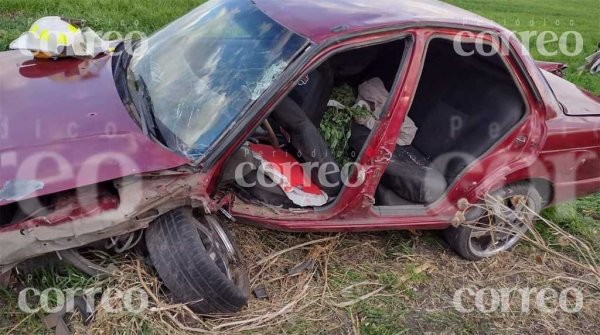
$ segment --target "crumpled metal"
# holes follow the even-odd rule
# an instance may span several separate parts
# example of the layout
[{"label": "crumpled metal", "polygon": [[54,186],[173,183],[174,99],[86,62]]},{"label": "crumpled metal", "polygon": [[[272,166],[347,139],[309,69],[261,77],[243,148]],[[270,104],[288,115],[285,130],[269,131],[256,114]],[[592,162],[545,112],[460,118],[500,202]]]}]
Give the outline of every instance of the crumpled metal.
[{"label": "crumpled metal", "polygon": [[586,64],[582,66],[579,70],[582,71],[588,71],[592,74],[596,74],[600,73],[600,50],[597,51],[597,52],[589,56],[584,60],[586,60]]}]

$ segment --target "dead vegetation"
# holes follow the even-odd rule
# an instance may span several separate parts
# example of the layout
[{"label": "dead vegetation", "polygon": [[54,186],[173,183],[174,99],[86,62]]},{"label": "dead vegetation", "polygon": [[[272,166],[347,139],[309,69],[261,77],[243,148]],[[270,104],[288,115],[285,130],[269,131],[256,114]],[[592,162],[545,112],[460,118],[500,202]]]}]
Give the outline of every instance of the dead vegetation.
[{"label": "dead vegetation", "polygon": [[[84,325],[78,313],[71,317],[70,325],[74,333],[85,334],[143,333],[170,334],[282,334],[397,334],[430,332],[437,334],[477,334],[498,333],[561,334],[566,333],[595,334],[600,323],[600,280],[595,252],[583,241],[543,218],[539,222],[521,245],[514,250],[489,260],[473,262],[463,260],[447,249],[435,232],[390,232],[370,234],[294,234],[272,231],[240,225],[231,225],[231,229],[239,243],[249,271],[252,290],[262,287],[269,297],[261,299],[252,296],[248,306],[240,314],[217,317],[196,316],[184,305],[172,302],[149,266],[142,259],[132,255],[122,256],[113,261],[119,269],[117,274],[91,286],[119,288],[124,291],[133,287],[149,295],[149,309],[140,314],[110,313],[98,308],[90,325]],[[562,311],[555,300],[549,299],[546,304],[555,312],[545,313],[536,306],[536,290],[530,295],[528,311],[521,312],[524,297],[514,292],[530,288],[539,289],[550,288],[560,292],[567,288],[576,288],[583,293],[583,308],[575,314]],[[468,313],[456,309],[454,296],[458,290],[470,289],[475,291],[486,288],[515,290],[509,297],[506,311],[500,308],[486,312],[477,310],[474,296],[464,294],[461,300]],[[483,302],[486,308],[493,308],[488,294]],[[555,235],[552,239],[556,244],[548,243],[548,228]],[[576,297],[567,294],[568,305],[572,307]],[[116,308],[121,301],[116,297],[108,299]],[[540,225],[546,226],[544,236],[539,233]]]},{"label": "dead vegetation", "polygon": [[[568,250],[561,251],[548,244],[535,229],[515,251],[481,262],[463,261],[444,247],[433,233],[387,233],[352,235],[315,235],[282,233],[242,226],[232,227],[240,243],[250,273],[252,289],[263,287],[269,297],[265,299],[251,298],[249,306],[237,315],[214,317],[195,316],[185,305],[170,303],[155,276],[139,259],[128,258],[119,263],[120,272],[104,285],[128,288],[136,285],[150,295],[150,310],[141,315],[98,313],[90,326],[75,326],[82,333],[90,330],[99,334],[152,332],[176,334],[205,333],[209,334],[256,333],[353,334],[387,334],[428,332],[449,334],[470,333],[541,333],[545,334],[578,333],[595,333],[600,322],[600,297],[598,269],[591,251],[585,243],[544,219],[540,219],[558,234]],[[549,301],[547,306],[558,309],[553,313],[545,313],[536,307],[536,292],[531,294],[529,311],[520,313],[523,296],[515,294],[510,295],[508,311],[498,310],[486,313],[474,309],[473,296],[465,295],[462,300],[466,308],[475,310],[469,313],[460,313],[452,302],[455,292],[463,288],[479,289],[484,288],[503,289],[552,288],[559,292],[566,288],[578,288],[584,295],[583,310],[573,314],[559,310],[556,302]],[[568,296],[569,307],[574,304],[574,296]],[[490,300],[483,303],[491,309]]]}]

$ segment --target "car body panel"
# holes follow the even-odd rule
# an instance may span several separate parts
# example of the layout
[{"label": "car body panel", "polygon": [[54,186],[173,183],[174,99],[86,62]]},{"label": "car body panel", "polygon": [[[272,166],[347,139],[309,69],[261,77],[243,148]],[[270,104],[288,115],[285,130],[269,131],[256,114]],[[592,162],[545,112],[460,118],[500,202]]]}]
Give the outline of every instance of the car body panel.
[{"label": "car body panel", "polygon": [[544,71],[544,75],[550,86],[563,106],[563,112],[568,115],[575,116],[600,116],[600,97],[596,96],[592,93],[578,87],[574,84],[566,80],[548,72]]},{"label": "car body panel", "polygon": [[[365,183],[357,187],[345,187],[334,204],[325,209],[284,211],[245,203],[234,203],[232,210],[233,215],[242,220],[290,231],[320,231],[324,229],[331,231],[361,231],[387,229],[438,229],[448,226],[451,219],[458,209],[457,202],[463,197],[474,203],[485,193],[500,185],[497,182],[516,170],[522,169],[534,163],[541,147],[531,143],[542,143],[546,131],[544,123],[545,115],[545,103],[536,99],[525,78],[520,72],[515,60],[507,57],[506,61],[520,86],[529,107],[529,115],[490,151],[471,165],[466,173],[450,187],[443,198],[427,207],[412,212],[397,208],[385,210],[381,208],[373,208],[374,194],[382,174],[387,165],[386,152],[393,151],[401,125],[409,108],[418,83],[428,40],[435,37],[451,38],[462,31],[458,29],[414,28],[401,30],[414,36],[414,48],[405,65],[404,73],[390,101],[390,110],[381,122],[361,154],[359,164],[363,167]],[[393,35],[393,32],[385,31],[352,38],[336,44],[331,49],[343,48],[344,44],[357,45],[370,39],[377,40],[386,35]],[[331,48],[314,57],[313,61],[326,58]],[[523,134],[527,134],[525,143],[517,141]],[[355,182],[357,175],[349,181]]]},{"label": "car body panel", "polygon": [[[153,208],[160,208],[158,214],[183,204],[204,208],[206,212],[214,212],[225,206],[237,220],[275,229],[293,231],[361,231],[407,229],[444,229],[457,211],[457,202],[464,198],[473,203],[487,192],[508,183],[540,178],[554,184],[557,191],[573,186],[575,191],[555,200],[565,200],[600,189],[598,154],[598,118],[586,116],[568,116],[563,113],[538,63],[523,51],[521,44],[511,32],[479,16],[436,1],[406,1],[330,0],[310,2],[295,0],[286,1],[256,0],[257,6],[277,21],[315,42],[297,64],[293,64],[257,102],[254,108],[235,123],[242,128],[222,143],[223,149],[213,163],[202,167],[203,172],[179,176],[172,169],[188,162],[146,137],[128,115],[115,89],[107,57],[91,60],[92,67],[98,61],[101,70],[91,78],[80,74],[82,64],[79,60],[31,61],[31,57],[7,53],[0,55],[1,115],[9,114],[3,102],[10,100],[10,113],[35,118],[40,111],[53,111],[43,115],[55,137],[48,135],[32,146],[28,135],[17,133],[1,146],[1,181],[12,180],[19,176],[11,165],[3,166],[15,156],[15,167],[23,162],[22,156],[29,157],[43,151],[67,156],[63,164],[47,170],[55,173],[76,168],[82,180],[72,178],[51,183],[32,196],[83,186],[132,174],[147,178],[151,170],[165,182],[154,180],[141,191],[117,185],[121,200],[115,209],[115,199],[108,199],[99,216],[78,216],[68,212],[52,221],[31,220],[0,229],[0,241],[11,239],[11,249],[0,255],[0,265],[6,255],[12,263],[45,252],[75,247],[100,239],[146,227],[155,216],[136,217]],[[350,183],[362,178],[366,181],[361,187],[346,187],[333,204],[324,208],[289,210],[244,202],[232,195],[215,194],[218,178],[227,160],[268,113],[307,72],[333,51],[397,38],[410,35],[414,40],[412,52],[407,60],[407,67],[390,101],[391,111],[383,118],[360,157],[364,170],[350,177]],[[434,36],[452,36],[462,29],[475,31],[490,30],[508,39],[514,52],[505,58],[528,104],[529,115],[490,150],[472,164],[441,200],[428,207],[384,210],[373,207],[373,195],[387,164],[386,156],[395,145],[398,132],[409,108],[419,77],[428,39]],[[123,171],[104,165],[92,177],[86,174],[82,164],[88,156],[117,150],[118,156],[126,157],[139,165],[139,169]],[[591,101],[570,93],[563,103],[577,110],[587,110]],[[68,130],[60,129],[74,119],[84,122],[87,128],[80,128],[77,136],[69,138]],[[116,136],[103,134],[100,126],[109,121],[118,122]],[[151,195],[134,203],[128,198],[139,193]],[[25,71],[26,62],[34,63],[33,69]],[[68,80],[72,71],[79,72],[73,79]],[[579,174],[567,174],[573,170],[584,171]],[[574,108],[582,103],[588,107]],[[19,234],[26,236],[20,243]],[[28,129],[25,125],[13,129]]]},{"label": "car body panel", "polygon": [[0,249],[0,274],[22,260],[41,255],[45,253],[79,247],[101,240],[126,234],[146,227],[160,215],[182,206],[203,207],[206,212],[215,212],[220,208],[220,204],[210,200],[209,195],[203,192],[210,189],[209,182],[212,178],[211,174],[192,173],[184,170],[178,171],[171,171],[144,176],[136,176],[126,177],[113,184],[118,194],[106,193],[98,190],[95,185],[78,189],[77,193],[58,197],[55,210],[51,213],[6,226],[0,228],[0,241],[3,245]]},{"label": "car body panel", "polygon": [[54,60],[34,59],[26,53],[18,51],[0,53],[0,124],[3,128],[0,138],[0,189],[9,181],[37,181],[43,187],[35,192],[25,191],[17,196],[0,198],[0,205],[15,201],[57,192],[130,175],[173,168],[188,163],[185,159],[171,152],[143,134],[141,130],[128,113],[116,90],[111,69],[111,58],[108,54],[87,60],[70,58]]},{"label": "car body panel", "polygon": [[546,121],[547,129],[547,136],[540,154],[535,164],[523,170],[515,171],[508,180],[541,179],[553,185],[553,193],[549,201],[555,203],[569,200],[596,192],[600,189],[600,118],[594,115],[600,115],[600,98],[553,74],[543,71],[543,73],[563,107],[564,111],[555,111],[549,114]]},{"label": "car body panel", "polygon": [[562,77],[563,75],[563,71],[569,67],[565,64],[556,62],[536,61],[536,63],[540,69],[556,75],[557,76]]}]

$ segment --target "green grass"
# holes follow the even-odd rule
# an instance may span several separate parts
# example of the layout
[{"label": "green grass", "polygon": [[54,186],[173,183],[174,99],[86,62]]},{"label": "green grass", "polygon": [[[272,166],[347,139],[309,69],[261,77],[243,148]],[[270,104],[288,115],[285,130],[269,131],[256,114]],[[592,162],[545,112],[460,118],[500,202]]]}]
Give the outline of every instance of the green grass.
[{"label": "green grass", "polygon": [[[577,69],[585,63],[585,57],[595,52],[600,41],[600,0],[566,0],[562,1],[534,0],[445,0],[448,2],[476,13],[493,20],[518,34],[524,31],[553,31],[559,36],[567,31],[577,31],[583,38],[583,54],[574,56],[569,56],[559,53],[549,57],[544,56],[535,48],[537,35],[529,40],[530,52],[535,59],[565,63],[570,67],[563,73],[566,79],[600,96],[600,75],[592,75],[588,73],[580,73]],[[597,253],[600,262],[600,193],[573,202],[559,205],[548,209],[543,213],[546,218],[560,225],[569,232],[589,242]],[[558,42],[545,44],[545,48],[550,52],[558,50]],[[549,234],[543,235],[552,243],[557,241]],[[574,43],[567,43],[567,50],[575,50]],[[544,225],[537,226],[544,233]]]},{"label": "green grass", "polygon": [[[139,31],[149,34],[202,3],[204,0],[172,0],[167,4],[159,0],[83,0],[75,2],[68,0],[1,0],[0,5],[0,50],[5,50],[9,43],[29,28],[33,21],[41,17],[51,15],[85,19],[88,25],[101,32],[118,31],[124,35],[131,31]],[[558,55],[551,57],[544,57],[536,50],[530,50],[536,59],[563,62],[571,66],[565,74],[566,78],[600,95],[600,79],[596,76],[578,74],[576,69],[583,64],[585,56],[594,52],[600,40],[600,3],[596,0],[568,0],[562,1],[530,0],[448,0],[447,2],[468,9],[493,20],[516,32],[525,31],[540,31],[551,30],[559,35],[566,31],[575,30],[583,35],[584,45],[583,54],[573,57]],[[550,51],[557,50],[557,43],[552,43],[545,46]],[[572,51],[574,47],[572,42],[568,46]]]},{"label": "green grass", "polygon": [[[81,288],[82,289],[90,287],[95,281],[74,268],[70,267],[56,266],[56,262],[50,262],[48,267],[31,270],[16,276],[17,280],[16,286],[20,288],[35,288],[41,292],[48,288],[55,288],[62,290]],[[28,314],[20,310],[18,306],[18,297],[16,292],[0,288],[0,334],[7,333],[18,325],[14,331],[21,331],[33,334],[46,333],[43,321],[45,316],[44,312],[39,312],[32,314]],[[59,304],[63,305],[64,301],[58,300],[56,294],[48,294],[48,305],[51,309]],[[33,308],[39,305],[39,298],[31,296],[27,300],[29,305]]]},{"label": "green grass", "polygon": [[[369,282],[380,283],[386,286],[383,296],[377,296],[360,302],[345,309],[348,314],[355,315],[361,319],[360,328],[361,334],[405,334],[409,329],[405,321],[409,310],[405,299],[409,300],[414,298],[414,293],[411,288],[420,284],[426,280],[426,275],[414,274],[415,266],[408,265],[405,272],[413,272],[406,282],[398,283],[398,279],[406,273],[388,266],[384,267],[382,262],[376,262],[374,267],[364,264],[357,264],[356,267],[345,264],[331,269],[329,285],[332,292],[339,292],[346,288],[359,283]],[[337,300],[344,301],[355,299],[379,287],[375,285],[356,286]]]},{"label": "green grass", "polygon": [[[558,224],[564,229],[574,235],[589,243],[595,252],[597,261],[600,262],[600,193],[581,199],[574,202],[560,204],[544,211],[543,215],[549,220]],[[544,224],[539,224],[538,228],[541,232],[547,241],[553,244],[556,248],[560,248],[560,242],[546,230]]]},{"label": "green grass", "polygon": [[[600,75],[586,74],[580,75],[577,70],[584,62],[585,57],[595,52],[600,41],[600,2],[596,0],[566,0],[562,1],[554,0],[550,1],[546,0],[446,0],[450,3],[477,13],[498,23],[517,33],[525,31],[553,31],[559,36],[567,31],[578,31],[583,38],[583,51],[581,55],[571,56],[563,55],[559,52],[554,56],[542,56],[535,47],[537,36],[532,37],[530,41],[530,52],[535,59],[539,60],[560,62],[569,65],[569,69],[565,73],[565,78],[595,93],[600,95]],[[558,50],[558,42],[545,44],[545,48],[551,52]],[[571,51],[576,49],[572,36],[567,42],[567,49]]]},{"label": "green grass", "polygon": [[86,24],[98,32],[118,31],[124,36],[130,31],[140,31],[149,34],[201,4],[204,0],[173,0],[166,2],[159,0],[138,0],[134,1],[122,0],[80,0],[75,2],[71,0],[1,0],[0,5],[0,50],[5,50],[10,42],[16,38],[23,32],[28,30],[34,20],[46,16],[59,16],[86,20]]}]

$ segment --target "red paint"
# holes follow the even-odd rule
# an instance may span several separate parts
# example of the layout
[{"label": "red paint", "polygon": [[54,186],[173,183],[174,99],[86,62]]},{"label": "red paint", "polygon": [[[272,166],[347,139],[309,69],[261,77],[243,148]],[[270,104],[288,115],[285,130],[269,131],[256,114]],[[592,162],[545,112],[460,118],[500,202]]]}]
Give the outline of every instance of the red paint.
[{"label": "red paint", "polygon": [[[169,151],[144,135],[138,126],[129,115],[116,90],[112,74],[110,56],[101,56],[91,60],[70,59],[48,60],[34,60],[29,56],[17,51],[0,53],[0,124],[6,124],[7,136],[0,137],[0,188],[7,181],[15,179],[39,180],[45,183],[44,188],[26,198],[44,195],[130,175],[173,168],[188,163],[185,159]],[[0,201],[0,205],[10,203]]]},{"label": "red paint", "polygon": [[119,204],[119,199],[108,192],[100,190],[96,190],[93,188],[88,188],[80,189],[76,192],[70,192],[70,194],[59,197],[54,204],[55,210],[47,215],[33,218],[11,225],[0,227],[0,233],[10,231],[21,230],[23,234],[29,229],[40,226],[50,226],[59,225],[74,220],[97,215],[110,210],[116,209]]},{"label": "red paint", "polygon": [[550,73],[544,72],[544,75],[559,101],[563,104],[564,113],[573,116],[600,116],[600,97],[596,96],[589,92],[578,87],[574,84],[568,81]]},{"label": "red paint", "polygon": [[[238,219],[271,228],[289,231],[342,231],[347,232],[404,229],[442,229],[448,227],[451,218],[457,210],[456,204],[459,199],[465,198],[474,203],[486,193],[507,183],[530,179],[556,180],[555,194],[565,194],[552,200],[563,201],[600,190],[600,165],[596,168],[600,151],[600,118],[568,118],[562,112],[549,85],[536,64],[528,55],[518,53],[521,49],[517,41],[512,38],[511,42],[518,58],[506,57],[505,59],[521,87],[529,109],[527,117],[489,152],[472,164],[466,173],[449,188],[445,197],[418,214],[411,214],[402,212],[381,214],[370,203],[385,165],[376,161],[385,156],[385,149],[393,150],[398,133],[419,80],[421,65],[424,58],[426,41],[433,36],[452,38],[459,30],[447,28],[443,29],[404,29],[403,33],[410,32],[415,38],[415,44],[404,75],[391,103],[390,113],[381,121],[381,127],[364,151],[360,163],[371,167],[366,172],[365,183],[360,187],[344,189],[336,203],[325,210],[308,210],[302,213],[275,211],[252,205],[234,203],[232,211]],[[560,180],[560,175],[566,176],[565,171],[573,169],[575,161],[569,157],[582,147],[590,147],[596,154],[594,160],[588,160],[587,175],[573,175],[565,180]],[[315,57],[315,62],[334,50],[347,45],[362,43],[370,39],[375,40],[394,33],[386,32],[363,36],[338,44]],[[559,149],[559,145],[565,147],[552,163],[557,174],[550,177],[535,166],[545,165],[551,151]],[[585,104],[599,110],[600,105],[579,97],[564,98],[561,103],[572,106]],[[516,139],[525,135],[526,143],[520,145]],[[536,99],[536,91],[540,96],[541,100]],[[575,192],[567,192],[569,187]]]},{"label": "red paint", "polygon": [[539,67],[539,68],[543,70],[554,74],[560,77],[562,77],[563,73],[564,70],[568,68],[566,64],[554,62],[536,61],[536,63]]},{"label": "red paint", "polygon": [[531,178],[537,178],[550,182],[554,189],[553,203],[571,200],[578,197],[597,192],[600,188],[600,117],[593,117],[588,115],[600,115],[600,99],[592,94],[563,79],[548,73],[544,73],[549,83],[567,113],[573,115],[567,115],[560,110],[549,113],[546,122],[548,132],[542,151],[534,164],[526,169],[515,171],[508,180],[517,180]]},{"label": "red paint", "polygon": [[[599,98],[583,91],[577,91],[565,81],[551,79],[550,86],[531,56],[522,53],[520,44],[510,32],[490,21],[441,2],[388,0],[375,2],[364,0],[286,1],[256,0],[257,6],[285,26],[309,38],[323,49],[303,66],[302,70],[273,96],[262,111],[255,115],[244,133],[237,137],[219,161],[204,174],[190,196],[215,210],[215,201],[206,198],[214,193],[218,175],[226,160],[276,103],[309,68],[338,49],[384,38],[409,34],[415,40],[406,67],[391,100],[390,111],[381,121],[380,127],[360,157],[360,163],[368,168],[364,173],[366,182],[360,186],[344,188],[335,203],[327,208],[287,211],[232,201],[229,209],[239,220],[277,229],[292,231],[358,231],[404,229],[444,229],[457,209],[455,204],[462,197],[474,202],[486,192],[510,182],[535,178],[549,181],[555,189],[554,201],[565,200],[600,190],[600,118],[588,116],[600,112]],[[449,189],[445,196],[422,212],[409,214],[401,211],[384,215],[370,205],[386,163],[381,159],[394,148],[398,132],[409,108],[417,86],[428,40],[434,36],[452,37],[459,32],[458,25],[465,29],[487,29],[509,38],[515,54],[505,59],[524,95],[528,108],[527,117],[489,152],[476,161]],[[1,114],[12,118],[11,136],[1,142],[2,163],[0,181],[10,180],[19,176],[5,155],[16,155],[17,163],[41,152],[56,153],[67,158],[65,162],[45,164],[41,171],[25,170],[37,179],[47,181],[46,187],[35,195],[51,193],[128,175],[169,169],[187,163],[184,159],[168,151],[143,135],[127,113],[114,87],[108,57],[100,57],[85,64],[80,60],[34,61],[15,52],[0,54]],[[139,170],[120,171],[115,165],[103,165],[97,175],[85,173],[84,161],[95,154],[112,151],[135,162]],[[53,182],[51,176],[72,169],[81,179],[69,178]],[[31,120],[41,119],[43,135],[39,137],[32,136]],[[70,137],[67,126],[72,120],[80,125],[77,136]],[[103,131],[105,124],[115,123],[115,135],[106,135]],[[82,66],[100,68],[95,74],[82,74]],[[554,95],[561,101],[574,116],[565,115]],[[328,44],[335,39],[344,39],[336,44]],[[525,138],[525,143],[518,143],[517,138]]]}]

